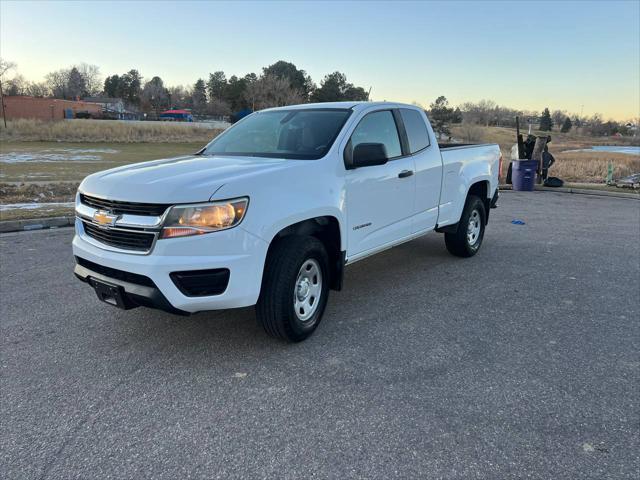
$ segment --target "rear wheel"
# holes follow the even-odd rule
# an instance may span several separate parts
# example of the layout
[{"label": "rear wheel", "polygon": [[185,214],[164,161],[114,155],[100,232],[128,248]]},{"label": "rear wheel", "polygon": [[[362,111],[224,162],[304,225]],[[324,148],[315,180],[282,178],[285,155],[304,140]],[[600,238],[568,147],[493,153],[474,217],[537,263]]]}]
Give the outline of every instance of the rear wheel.
[{"label": "rear wheel", "polygon": [[323,244],[314,237],[289,236],[278,240],[271,250],[266,262],[261,293],[256,306],[257,319],[269,335],[293,342],[302,341],[312,334],[320,322],[327,302],[329,280],[328,257]]},{"label": "rear wheel", "polygon": [[456,231],[451,233],[445,233],[445,242],[447,250],[452,254],[461,257],[470,257],[476,254],[482,243],[485,229],[486,219],[486,213],[484,204],[481,199],[472,195],[468,195],[462,215]]}]

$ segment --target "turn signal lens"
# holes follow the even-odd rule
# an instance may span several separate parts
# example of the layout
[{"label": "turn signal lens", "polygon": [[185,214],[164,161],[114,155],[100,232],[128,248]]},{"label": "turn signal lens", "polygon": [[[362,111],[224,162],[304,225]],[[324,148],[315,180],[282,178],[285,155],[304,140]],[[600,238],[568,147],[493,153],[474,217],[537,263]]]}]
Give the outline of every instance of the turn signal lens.
[{"label": "turn signal lens", "polygon": [[198,235],[231,228],[240,223],[244,216],[248,205],[248,198],[240,198],[227,201],[201,204],[175,206],[171,208],[165,220],[163,229],[160,238],[171,238]]}]

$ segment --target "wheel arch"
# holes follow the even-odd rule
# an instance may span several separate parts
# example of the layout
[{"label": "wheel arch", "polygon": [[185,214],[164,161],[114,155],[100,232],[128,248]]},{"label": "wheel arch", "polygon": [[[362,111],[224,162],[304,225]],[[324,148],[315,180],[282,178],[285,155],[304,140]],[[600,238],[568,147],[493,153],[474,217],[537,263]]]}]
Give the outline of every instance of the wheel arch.
[{"label": "wheel arch", "polygon": [[488,223],[492,196],[490,190],[490,180],[479,180],[471,184],[468,189],[465,198],[465,203],[470,195],[474,195],[480,198],[484,204],[485,210],[485,224]]},{"label": "wheel arch", "polygon": [[345,258],[345,250],[343,250],[343,238],[341,233],[340,222],[335,216],[329,215],[322,215],[301,220],[284,227],[274,234],[269,244],[267,254],[267,258],[279,240],[285,237],[293,235],[304,236],[313,236],[323,243],[329,258],[329,270],[330,276],[329,287],[334,290],[341,290],[343,281]]}]

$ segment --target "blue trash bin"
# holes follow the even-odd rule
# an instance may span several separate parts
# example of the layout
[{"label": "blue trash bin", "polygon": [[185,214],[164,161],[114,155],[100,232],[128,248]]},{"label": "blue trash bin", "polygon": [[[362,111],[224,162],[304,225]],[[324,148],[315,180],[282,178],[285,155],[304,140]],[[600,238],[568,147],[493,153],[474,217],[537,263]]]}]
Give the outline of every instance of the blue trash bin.
[{"label": "blue trash bin", "polygon": [[537,176],[536,172],[539,162],[535,160],[514,160],[512,163],[512,182],[513,190],[518,191],[533,191]]}]

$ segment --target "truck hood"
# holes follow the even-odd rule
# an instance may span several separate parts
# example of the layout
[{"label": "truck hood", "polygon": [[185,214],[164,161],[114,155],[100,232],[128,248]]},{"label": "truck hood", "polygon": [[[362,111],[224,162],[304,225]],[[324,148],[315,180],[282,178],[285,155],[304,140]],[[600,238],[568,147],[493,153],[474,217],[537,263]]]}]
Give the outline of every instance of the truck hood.
[{"label": "truck hood", "polygon": [[95,173],[85,178],[80,186],[80,192],[114,200],[148,203],[184,203],[208,201],[221,186],[235,180],[293,167],[302,161],[255,157],[243,157],[190,155],[129,165]]}]

